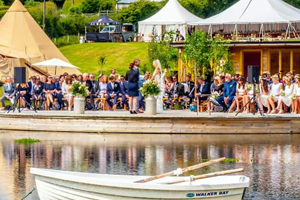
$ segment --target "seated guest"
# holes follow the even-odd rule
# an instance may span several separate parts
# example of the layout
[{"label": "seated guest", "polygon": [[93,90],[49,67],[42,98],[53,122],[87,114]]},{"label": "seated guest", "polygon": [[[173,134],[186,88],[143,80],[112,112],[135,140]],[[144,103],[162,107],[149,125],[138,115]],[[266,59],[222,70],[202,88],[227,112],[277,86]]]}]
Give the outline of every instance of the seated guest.
[{"label": "seated guest", "polygon": [[[120,86],[118,82],[116,82],[116,80],[115,76],[110,76],[109,80],[111,81],[107,84],[107,94],[106,101],[111,111],[112,110],[116,110],[116,106],[119,95],[121,91],[120,90]],[[113,99],[113,103],[109,100]]]},{"label": "seated guest", "polygon": [[[279,78],[278,75],[273,75],[272,78],[271,91],[270,95],[267,100],[268,113],[275,114],[276,112],[275,102],[279,102],[278,101],[280,95],[280,91],[283,90],[283,86],[282,83],[279,82]],[[272,107],[272,112],[271,110]]]},{"label": "seated guest", "polygon": [[259,98],[257,98],[257,101],[262,111],[264,110],[263,107],[268,107],[268,104],[267,99],[269,98],[270,94],[270,84],[269,84],[267,79],[265,78],[267,77],[262,77],[262,79],[260,79],[260,83],[259,88],[260,92],[259,94]]},{"label": "seated guest", "polygon": [[[240,104],[240,100],[244,101],[243,102],[243,106],[244,105],[246,104],[245,100],[246,88],[246,80],[244,76],[240,76],[237,84],[236,92],[236,96],[229,110],[229,113],[231,113],[236,105],[237,107],[236,112],[239,112],[240,110],[239,108]],[[245,113],[249,113],[249,112],[248,108],[245,112]]]},{"label": "seated guest", "polygon": [[127,100],[129,99],[128,90],[128,82],[126,81],[124,76],[122,75],[120,78],[120,83],[119,81],[121,91],[120,96],[122,96],[122,100],[121,102],[122,106],[126,105],[128,108],[128,104]]},{"label": "seated guest", "polygon": [[289,77],[284,77],[283,79],[285,83],[285,87],[284,94],[282,93],[279,97],[278,103],[277,110],[279,110],[279,114],[282,114],[286,112],[284,108],[285,107],[291,107],[291,113],[294,109],[294,105],[292,99],[292,97],[294,93],[294,84],[292,84],[292,79]]},{"label": "seated guest", "polygon": [[172,80],[174,84],[173,92],[174,94],[177,90],[177,88],[179,84],[177,76],[173,76],[172,79]]},{"label": "seated guest", "polygon": [[235,74],[233,80],[238,83],[239,82],[240,74]]},{"label": "seated guest", "polygon": [[[90,80],[89,75],[88,73],[84,73],[83,76],[83,82],[88,89],[89,93],[88,91],[88,96],[86,99],[86,101],[88,97],[89,99],[90,97],[90,101],[92,101],[93,97],[93,95],[91,93],[92,88],[92,84]],[[86,103],[87,105],[87,102]]]},{"label": "seated guest", "polygon": [[19,91],[20,98],[18,103],[21,102],[19,103],[23,106],[21,107],[25,107],[29,109],[30,109],[30,104],[31,103],[27,102],[26,97],[28,93],[29,89],[28,85],[26,83],[22,83],[18,85],[16,89],[18,91]]},{"label": "seated guest", "polygon": [[78,75],[75,74],[71,75],[72,79],[72,82],[76,80],[77,80],[77,76]]},{"label": "seated guest", "polygon": [[31,104],[31,100],[33,93],[33,89],[36,81],[36,77],[34,76],[30,77],[30,80],[27,82],[28,90],[25,96],[25,99],[28,104],[25,106],[29,109]]},{"label": "seated guest", "polygon": [[187,75],[186,76],[186,81],[183,82],[183,84],[187,85],[188,90],[189,91],[185,94],[189,97],[190,101],[191,104],[194,97],[194,95],[195,83],[191,81],[191,75],[189,74]]},{"label": "seated guest", "polygon": [[78,81],[82,83],[83,81],[83,76],[82,75],[78,75],[77,77],[77,81]]},{"label": "seated guest", "polygon": [[209,95],[210,93],[210,86],[211,86],[210,82],[205,81],[203,77],[199,77],[198,79],[197,77],[198,86],[197,90],[196,97],[198,97],[199,101],[203,101],[208,99],[208,96],[200,96],[203,95]]},{"label": "seated guest", "polygon": [[233,80],[232,79],[230,74],[226,74],[225,77],[224,90],[223,95],[218,98],[217,99],[218,103],[224,108],[224,111],[227,111],[229,106],[230,108],[232,103],[233,102],[236,94],[236,89],[237,85],[235,81]]},{"label": "seated guest", "polygon": [[3,86],[3,96],[1,98],[1,102],[3,110],[5,107],[5,102],[3,101],[8,100],[9,100],[13,106],[15,99],[16,87],[14,83],[12,83],[12,78],[9,76],[6,77],[6,82]]},{"label": "seated guest", "polygon": [[212,96],[210,97],[211,105],[210,104],[211,112],[215,111],[214,110],[214,103],[212,102],[215,102],[217,97],[221,96],[223,95],[223,91],[224,85],[222,81],[221,82],[221,77],[219,76],[215,76],[214,78],[214,82],[212,83],[210,88],[211,94]]},{"label": "seated guest", "polygon": [[95,109],[94,98],[97,98],[99,91],[99,85],[98,81],[93,80],[95,79],[95,78],[94,74],[90,74],[89,77],[91,84],[91,89],[89,90],[90,92],[90,97],[89,95],[91,105],[93,110]]},{"label": "seated guest", "polygon": [[171,97],[174,92],[174,87],[175,85],[173,81],[172,77],[168,77],[167,80],[167,84],[165,86],[165,94],[168,94],[168,97]]},{"label": "seated guest", "polygon": [[99,84],[99,90],[98,97],[101,98],[106,98],[107,96],[107,92],[108,76],[106,75],[102,75],[101,78],[100,76],[98,80]]},{"label": "seated guest", "polygon": [[39,103],[39,110],[42,110],[43,98],[43,88],[41,84],[40,80],[36,80],[36,83],[34,87],[33,97],[34,107],[36,111],[37,107],[37,103]]},{"label": "seated guest", "polygon": [[294,95],[293,93],[294,98],[293,99],[294,105],[293,109],[292,114],[296,114],[298,113],[298,109],[300,98],[300,76],[298,73],[295,77],[295,81],[296,81],[294,88]]},{"label": "seated guest", "polygon": [[52,103],[53,106],[53,96],[56,91],[55,86],[52,81],[52,76],[50,76],[49,75],[48,80],[44,85],[43,91],[45,94],[45,101],[46,99],[45,106],[45,110],[49,110],[49,108]]},{"label": "seated guest", "polygon": [[64,106],[63,98],[62,89],[61,90],[62,87],[59,76],[55,76],[54,79],[54,83],[56,91],[53,96],[55,98],[57,98],[57,102],[59,106],[60,109],[63,110]]},{"label": "seated guest", "polygon": [[42,85],[43,89],[47,81],[47,78],[44,74],[43,77],[42,75],[40,79],[41,83],[41,87]]},{"label": "seated guest", "polygon": [[62,88],[62,92],[64,96],[64,97],[68,103],[68,109],[70,112],[72,108],[74,103],[74,95],[73,95],[71,90],[70,89],[72,85],[72,79],[70,75],[67,75],[65,79],[65,83]]}]

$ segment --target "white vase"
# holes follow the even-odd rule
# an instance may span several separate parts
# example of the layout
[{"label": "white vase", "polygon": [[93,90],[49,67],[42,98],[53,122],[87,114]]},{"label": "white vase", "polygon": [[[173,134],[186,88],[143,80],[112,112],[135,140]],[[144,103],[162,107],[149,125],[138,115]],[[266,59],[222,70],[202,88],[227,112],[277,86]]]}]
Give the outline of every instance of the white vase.
[{"label": "white vase", "polygon": [[74,113],[77,114],[84,114],[85,110],[85,98],[81,95],[76,95],[74,99]]},{"label": "white vase", "polygon": [[154,95],[151,95],[147,97],[145,101],[146,103],[146,107],[145,114],[150,115],[156,115],[157,113],[157,100]]}]

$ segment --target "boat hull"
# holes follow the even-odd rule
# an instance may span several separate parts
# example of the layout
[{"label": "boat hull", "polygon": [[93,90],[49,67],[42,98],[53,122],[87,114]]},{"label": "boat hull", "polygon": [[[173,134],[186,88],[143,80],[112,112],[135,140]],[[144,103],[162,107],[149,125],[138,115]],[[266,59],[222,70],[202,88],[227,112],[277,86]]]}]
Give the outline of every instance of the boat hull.
[{"label": "boat hull", "polygon": [[[229,199],[232,200],[238,200],[242,199],[245,187],[245,185],[241,187],[227,188],[221,185],[219,189],[217,187],[209,185],[191,185],[191,187],[184,185],[180,186],[170,185],[165,185],[165,184],[158,188],[153,184],[148,187],[144,184],[138,184],[131,185],[125,181],[123,187],[119,185],[116,186],[111,184],[107,184],[104,179],[103,183],[99,178],[99,184],[94,184],[69,180],[63,178],[59,179],[54,177],[46,177],[35,174],[36,187],[41,200],[51,200],[55,199],[62,200],[68,200],[72,199],[77,200],[126,200],[133,199],[131,200],[170,199],[174,200],[187,199],[198,199],[221,200]],[[113,174],[110,178],[114,179]]]}]

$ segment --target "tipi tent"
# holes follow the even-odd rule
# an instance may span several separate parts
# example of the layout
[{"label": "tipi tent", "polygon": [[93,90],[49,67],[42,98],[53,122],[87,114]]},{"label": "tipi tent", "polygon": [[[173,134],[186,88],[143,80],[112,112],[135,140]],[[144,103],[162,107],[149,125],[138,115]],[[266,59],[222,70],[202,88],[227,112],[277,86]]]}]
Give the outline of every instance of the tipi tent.
[{"label": "tipi tent", "polygon": [[[193,23],[189,23],[192,25],[211,25],[213,30],[211,31],[216,31],[219,27],[219,29],[223,29],[220,26],[226,25],[231,28],[235,26],[239,31],[245,31],[245,29],[254,30],[252,29],[260,30],[262,25],[264,26],[264,30],[268,30],[272,31],[277,30],[284,30],[290,25],[295,24],[300,22],[300,10],[281,0],[241,0],[223,12],[207,19]],[[225,29],[227,27],[222,27]]]},{"label": "tipi tent", "polygon": [[[40,27],[37,23],[28,12],[19,0],[15,0],[0,22],[0,54],[6,57],[21,58],[25,59],[31,63],[38,62],[53,58],[58,58],[67,62],[69,62],[66,58],[53,43]],[[68,72],[69,73],[81,73],[76,69],[59,69],[58,73]],[[55,73],[48,70],[53,70],[51,68],[44,68],[51,74]]]},{"label": "tipi tent", "polygon": [[178,29],[185,37],[186,33],[186,27],[187,23],[198,22],[196,21],[201,21],[202,19],[194,15],[188,11],[176,0],[169,0],[165,6],[158,12],[154,15],[147,19],[138,23],[139,27],[139,33],[140,35],[144,35],[144,41],[149,41],[151,37],[149,37],[152,33],[152,32],[154,28],[158,36],[162,34],[163,30],[169,31],[170,30],[174,30],[174,31]]}]

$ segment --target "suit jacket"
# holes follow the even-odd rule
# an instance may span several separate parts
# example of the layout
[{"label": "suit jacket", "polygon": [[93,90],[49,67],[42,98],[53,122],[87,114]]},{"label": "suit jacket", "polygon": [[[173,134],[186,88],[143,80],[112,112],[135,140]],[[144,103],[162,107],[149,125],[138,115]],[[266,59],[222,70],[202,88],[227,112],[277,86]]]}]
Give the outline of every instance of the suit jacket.
[{"label": "suit jacket", "polygon": [[99,92],[99,85],[98,81],[91,81],[91,91],[90,89],[91,94],[98,94]]},{"label": "suit jacket", "polygon": [[55,87],[57,91],[61,91],[62,90],[59,82],[56,82],[55,85]]},{"label": "suit jacket", "polygon": [[11,83],[11,88],[9,91],[8,85],[10,84],[6,83],[3,85],[3,96],[7,96],[5,97],[10,96],[12,96],[10,95],[14,96],[16,92],[16,85],[13,83]]},{"label": "suit jacket", "polygon": [[120,84],[118,82],[114,82],[114,87],[113,89],[110,81],[107,85],[107,94],[110,95],[114,93],[115,94],[118,96],[121,91]]},{"label": "suit jacket", "polygon": [[233,80],[229,81],[231,82],[225,82],[224,84],[224,88],[223,97],[231,97],[236,95],[236,89],[237,85],[236,87],[237,83]]},{"label": "suit jacket", "polygon": [[[27,89],[29,95],[32,95],[33,91],[33,87],[34,87],[33,83],[30,81],[27,82],[28,87],[28,91]],[[32,94],[31,92],[32,90]]]},{"label": "suit jacket", "polygon": [[88,87],[88,91],[91,92],[92,92],[92,82],[90,80],[86,80],[88,81],[82,82],[86,84],[86,87]]},{"label": "suit jacket", "polygon": [[203,94],[210,94],[211,92],[210,91],[210,87],[211,83],[209,82],[205,82],[203,87],[201,89],[201,85],[198,87],[197,92]]},{"label": "suit jacket", "polygon": [[120,87],[122,95],[124,95],[125,96],[128,92],[128,82],[126,81],[118,83],[120,84]]}]

